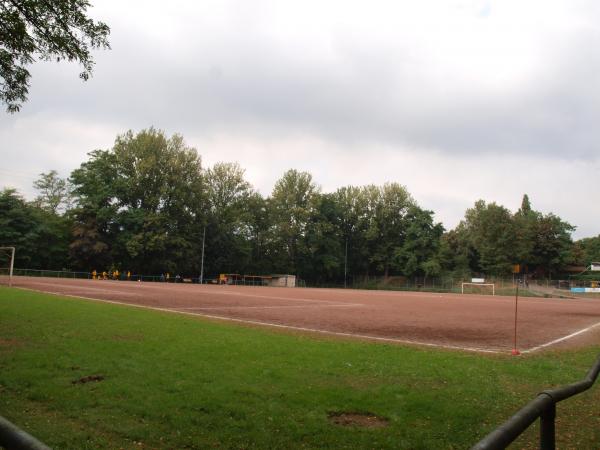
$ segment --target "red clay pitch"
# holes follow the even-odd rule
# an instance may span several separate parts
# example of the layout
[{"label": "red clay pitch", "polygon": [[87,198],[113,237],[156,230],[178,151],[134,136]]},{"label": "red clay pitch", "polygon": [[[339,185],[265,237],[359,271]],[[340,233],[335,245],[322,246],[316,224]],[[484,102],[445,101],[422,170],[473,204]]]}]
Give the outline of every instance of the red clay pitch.
[{"label": "red clay pitch", "polygon": [[[247,323],[360,338],[468,350],[510,353],[513,348],[514,318],[514,297],[405,292],[327,289],[228,286],[140,282],[86,280],[25,277],[15,277],[12,285],[46,292],[83,297]],[[518,313],[518,348],[524,353],[550,347],[560,343],[575,342],[573,334],[578,337],[577,342],[596,340],[598,335],[592,331],[600,326],[600,301],[590,300],[531,298],[520,298]]]}]

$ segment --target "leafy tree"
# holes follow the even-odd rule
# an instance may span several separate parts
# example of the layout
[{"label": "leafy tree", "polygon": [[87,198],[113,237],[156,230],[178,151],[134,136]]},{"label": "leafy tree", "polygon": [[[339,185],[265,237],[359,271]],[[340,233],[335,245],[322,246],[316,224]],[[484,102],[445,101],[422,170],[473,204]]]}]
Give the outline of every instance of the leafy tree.
[{"label": "leafy tree", "polygon": [[271,231],[273,221],[272,216],[272,212],[269,200],[264,198],[257,192],[253,192],[247,199],[247,225],[249,229],[249,236],[251,251],[251,260],[249,264],[254,274],[267,274],[273,272],[273,234]]},{"label": "leafy tree", "polygon": [[251,217],[249,212],[250,198],[256,196],[250,183],[245,180],[244,175],[245,171],[236,163],[218,163],[206,171],[205,177],[207,205],[210,207],[207,216],[207,230],[206,269],[215,273],[228,273],[242,271],[248,268],[252,250],[251,245],[251,236],[252,230],[250,224]]},{"label": "leafy tree", "polygon": [[434,224],[432,212],[421,209],[403,186],[396,183],[388,183],[383,186],[370,185],[361,187],[350,186],[338,189],[333,195],[339,216],[337,228],[342,239],[338,239],[342,249],[348,241],[348,248],[350,273],[354,277],[371,273],[382,273],[385,277],[392,271],[405,275],[425,274],[429,276],[439,274],[442,269],[438,256],[438,249],[443,231],[441,224]]},{"label": "leafy tree", "polygon": [[401,270],[397,256],[399,250],[405,244],[407,224],[407,212],[416,204],[405,187],[397,183],[386,183],[383,187],[369,186],[365,187],[365,194],[367,198],[367,218],[369,225],[365,235],[369,246],[370,261],[378,271],[382,271],[386,278],[389,274],[391,268]]},{"label": "leafy tree", "polygon": [[32,258],[33,268],[41,269],[62,270],[70,268],[69,251],[69,245],[71,234],[72,221],[68,215],[61,216],[45,209],[39,208],[32,205],[32,212],[37,224],[38,241],[36,243],[36,251]]},{"label": "leafy tree", "polygon": [[600,262],[600,235],[599,235],[595,237],[586,238],[578,240],[575,244],[581,249],[582,253],[581,259],[581,263],[587,266],[588,265],[593,262]]},{"label": "leafy tree", "polygon": [[528,272],[550,273],[557,270],[573,259],[573,247],[570,234],[575,228],[566,222],[562,221],[559,217],[552,214],[545,215],[533,209],[526,193],[523,198],[521,207],[514,216],[515,243],[514,250],[515,257],[514,261],[520,263]]},{"label": "leafy tree", "polygon": [[533,210],[527,194],[523,196],[521,208],[515,214],[513,218],[514,222],[514,252],[513,263],[521,265],[525,270],[532,269],[535,263],[533,254],[536,240],[535,238],[537,225],[540,219],[541,214]]},{"label": "leafy tree", "polygon": [[0,194],[0,246],[13,246],[17,248],[15,259],[15,267],[28,268],[32,266],[36,249],[36,242],[38,239],[37,229],[39,224],[24,199],[13,189],[4,189]]},{"label": "leafy tree", "polygon": [[450,230],[441,237],[440,244],[437,257],[442,271],[452,276],[466,278],[470,275],[472,271],[478,272],[482,269],[478,266],[479,260],[478,255],[469,238],[468,231],[463,221],[454,230]]},{"label": "leafy tree", "polygon": [[531,204],[529,198],[527,194],[524,194],[522,200],[521,207],[519,211],[520,214],[526,215],[532,212]]},{"label": "leafy tree", "polygon": [[466,211],[463,225],[466,230],[470,243],[478,254],[478,265],[483,272],[492,275],[501,275],[510,273],[514,257],[514,224],[510,211],[504,207],[493,203],[487,204],[482,199],[475,203],[474,207]]},{"label": "leafy tree", "polygon": [[306,250],[303,246],[306,233],[306,228],[314,205],[312,200],[319,190],[312,179],[312,175],[306,172],[299,172],[293,169],[288,171],[277,181],[273,190],[270,202],[273,220],[274,246],[276,270],[283,272],[298,274],[300,255]]},{"label": "leafy tree", "polygon": [[92,73],[94,62],[90,51],[99,48],[109,48],[108,37],[110,30],[105,23],[91,19],[86,15],[90,4],[87,0],[0,0],[0,89],[0,102],[6,104],[8,113],[19,111],[22,103],[26,101],[29,87],[30,74],[26,67],[37,58],[44,60],[61,60],[76,61],[82,65],[81,79],[87,80]]},{"label": "leafy tree", "polygon": [[433,212],[424,210],[414,204],[408,210],[404,218],[406,225],[404,233],[405,238],[401,246],[397,247],[395,253],[395,264],[402,273],[409,276],[413,275],[422,274],[426,276],[438,276],[441,272],[441,264],[438,259],[438,255],[440,244],[440,239],[444,230],[442,224],[433,222]]},{"label": "leafy tree", "polygon": [[119,228],[116,218],[119,207],[116,198],[116,174],[115,167],[116,163],[114,153],[108,150],[96,150],[89,153],[89,160],[73,171],[70,178],[73,188],[76,205],[73,214],[74,223],[72,239],[70,245],[70,255],[77,268],[91,270],[102,267],[107,268],[113,262],[112,245]]},{"label": "leafy tree", "polygon": [[106,231],[106,228],[97,214],[92,209],[83,209],[77,210],[75,221],[72,228],[72,235],[69,247],[69,254],[75,265],[80,270],[94,270],[98,268],[106,268],[111,265],[112,259],[110,252],[111,248],[109,244],[111,238]]},{"label": "leafy tree", "polygon": [[[527,195],[524,195],[520,209],[513,215],[504,207],[494,203],[486,204],[483,200],[479,200],[474,207],[466,211],[465,218],[456,229],[454,233],[448,233],[442,243],[442,266],[449,270],[464,268],[466,260],[472,272],[482,272],[492,275],[509,275],[512,264],[519,263],[529,272],[549,275],[556,272],[576,256],[570,235],[574,227],[553,214],[545,215],[534,210]],[[454,251],[463,261],[448,255],[449,251]]]},{"label": "leafy tree", "polygon": [[28,203],[13,189],[5,189],[0,194],[0,246],[16,246],[15,267],[19,268],[40,269],[55,269],[59,270],[67,266],[69,228],[68,222],[53,214]]},{"label": "leafy tree", "polygon": [[71,208],[72,198],[71,187],[68,180],[60,178],[56,170],[51,170],[50,172],[40,174],[40,177],[34,183],[34,187],[39,193],[34,202],[41,208],[46,210],[56,215],[60,212],[66,211]]},{"label": "leafy tree", "polygon": [[71,178],[78,201],[78,207],[74,210],[75,224],[75,238],[71,245],[74,259],[90,268],[112,264],[138,271],[155,273],[180,271],[197,273],[199,266],[198,249],[200,241],[200,228],[202,205],[202,179],[200,159],[195,149],[187,147],[181,136],[177,135],[167,138],[163,132],[151,128],[134,135],[131,131],[117,137],[113,149],[105,151],[95,151],[90,154],[90,160],[73,172]]},{"label": "leafy tree", "polygon": [[306,251],[301,257],[301,271],[304,277],[321,282],[340,278],[344,255],[343,244],[341,237],[341,218],[343,214],[339,209],[339,205],[336,201],[335,194],[316,194],[313,198],[313,206],[311,210],[306,229],[306,235],[304,241],[304,247]]},{"label": "leafy tree", "polygon": [[369,263],[368,244],[366,236],[370,221],[368,188],[351,186],[347,186],[338,189],[333,195],[336,202],[339,213],[339,227],[341,232],[342,242],[339,244],[344,246],[345,257],[347,249],[347,267],[349,278],[354,278],[362,274],[367,274],[369,270]]},{"label": "leafy tree", "polygon": [[570,234],[576,228],[553,214],[540,216],[536,226],[535,242],[533,253],[533,261],[537,269],[549,277],[558,272],[568,261],[570,256],[572,245]]}]

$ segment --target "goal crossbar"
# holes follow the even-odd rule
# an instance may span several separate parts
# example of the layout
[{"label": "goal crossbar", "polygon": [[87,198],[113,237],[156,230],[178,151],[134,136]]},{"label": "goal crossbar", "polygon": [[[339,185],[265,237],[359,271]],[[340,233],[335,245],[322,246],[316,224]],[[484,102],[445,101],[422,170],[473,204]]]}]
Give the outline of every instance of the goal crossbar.
[{"label": "goal crossbar", "polygon": [[0,251],[10,251],[10,261],[8,277],[8,286],[11,287],[12,285],[13,270],[14,266],[15,247],[0,247]]},{"label": "goal crossbar", "polygon": [[469,285],[474,286],[491,286],[492,288],[492,295],[495,295],[495,284],[493,283],[482,283],[466,282],[462,282],[461,285],[461,293],[464,294],[464,287]]}]

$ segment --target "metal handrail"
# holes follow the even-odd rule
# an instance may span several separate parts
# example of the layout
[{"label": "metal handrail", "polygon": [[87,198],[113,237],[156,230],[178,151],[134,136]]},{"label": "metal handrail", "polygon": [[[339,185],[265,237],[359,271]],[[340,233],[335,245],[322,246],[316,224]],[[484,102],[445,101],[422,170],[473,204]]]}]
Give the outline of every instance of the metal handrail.
[{"label": "metal handrail", "polygon": [[472,447],[472,450],[489,450],[504,449],[525,431],[536,419],[540,417],[540,450],[555,450],[555,426],[556,404],[588,389],[594,384],[600,372],[600,356],[582,381],[554,389],[544,390],[536,397],[505,422]]},{"label": "metal handrail", "polygon": [[45,445],[1,416],[0,417],[0,447],[10,450],[50,450],[50,448]]}]

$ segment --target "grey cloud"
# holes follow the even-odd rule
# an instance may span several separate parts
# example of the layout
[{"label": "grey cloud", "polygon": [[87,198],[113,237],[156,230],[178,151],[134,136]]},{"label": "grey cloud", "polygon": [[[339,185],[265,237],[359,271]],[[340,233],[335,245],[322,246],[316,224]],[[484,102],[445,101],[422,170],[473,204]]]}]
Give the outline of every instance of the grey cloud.
[{"label": "grey cloud", "polygon": [[561,50],[547,52],[545,73],[523,84],[494,91],[478,86],[465,86],[449,81],[437,85],[421,76],[413,54],[398,52],[393,48],[370,48],[346,41],[323,43],[332,47],[332,56],[326,61],[273,45],[263,35],[214,36],[210,43],[202,36],[182,54],[156,42],[144,42],[142,36],[118,27],[113,33],[113,51],[98,53],[95,76],[88,84],[76,81],[77,68],[44,64],[35,67],[31,102],[24,107],[32,113],[50,108],[60,115],[77,115],[91,121],[110,121],[131,128],[154,126],[176,130],[196,129],[208,133],[226,131],[234,133],[263,130],[275,133],[311,133],[347,146],[349,150],[373,143],[429,149],[444,153],[472,154],[494,152],[536,154],[559,158],[596,158],[600,133],[596,124],[600,111],[598,79],[600,59],[596,52],[600,39],[596,30],[588,30],[564,45]]}]

